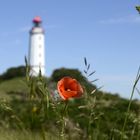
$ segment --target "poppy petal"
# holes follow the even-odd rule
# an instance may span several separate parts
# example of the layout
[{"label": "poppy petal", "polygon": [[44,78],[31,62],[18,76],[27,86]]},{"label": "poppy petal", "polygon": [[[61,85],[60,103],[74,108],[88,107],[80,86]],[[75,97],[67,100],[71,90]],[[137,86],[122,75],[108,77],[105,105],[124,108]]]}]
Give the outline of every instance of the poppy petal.
[{"label": "poppy petal", "polygon": [[77,80],[70,77],[65,77],[63,78],[58,82],[57,87],[59,93],[62,98],[62,99],[67,100],[70,98],[74,98],[79,97],[83,94],[83,89],[79,82]]}]

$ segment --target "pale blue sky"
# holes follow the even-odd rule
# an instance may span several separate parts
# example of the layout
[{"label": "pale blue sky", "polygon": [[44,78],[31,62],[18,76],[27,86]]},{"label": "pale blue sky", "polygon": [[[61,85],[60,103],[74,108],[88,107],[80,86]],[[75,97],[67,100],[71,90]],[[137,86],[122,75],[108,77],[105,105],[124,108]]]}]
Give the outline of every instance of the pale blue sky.
[{"label": "pale blue sky", "polygon": [[[83,72],[84,66],[83,59],[85,56],[91,65],[91,70],[96,70],[96,74],[92,77],[93,79],[97,78],[101,79],[96,84],[99,86],[104,85],[102,90],[114,93],[119,93],[124,97],[129,97],[132,86],[138,67],[140,64],[140,16],[135,9],[136,5],[140,4],[140,0],[37,0],[22,0],[24,1],[16,0],[1,0],[0,5],[0,73],[3,73],[8,67],[23,65],[24,63],[24,56],[28,54],[29,34],[29,30],[32,26],[31,22],[34,16],[38,15],[42,17],[43,23],[46,33],[46,75],[49,76],[54,69],[62,67],[73,68],[77,68]],[[135,97],[140,97],[136,92]]]}]

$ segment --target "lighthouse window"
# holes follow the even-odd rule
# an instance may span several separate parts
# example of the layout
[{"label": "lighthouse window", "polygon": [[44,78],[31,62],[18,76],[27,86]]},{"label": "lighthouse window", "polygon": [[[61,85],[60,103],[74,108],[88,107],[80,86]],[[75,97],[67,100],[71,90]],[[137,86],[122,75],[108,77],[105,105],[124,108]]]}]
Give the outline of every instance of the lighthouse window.
[{"label": "lighthouse window", "polygon": [[41,45],[39,45],[39,48],[41,48]]}]

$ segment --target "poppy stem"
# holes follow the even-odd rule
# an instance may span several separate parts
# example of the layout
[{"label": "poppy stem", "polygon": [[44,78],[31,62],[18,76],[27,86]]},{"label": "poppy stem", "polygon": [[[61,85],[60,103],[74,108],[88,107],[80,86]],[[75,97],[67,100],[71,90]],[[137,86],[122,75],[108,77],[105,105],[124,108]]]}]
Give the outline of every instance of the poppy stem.
[{"label": "poppy stem", "polygon": [[67,110],[68,105],[68,101],[65,101],[65,105],[62,113],[62,127],[60,135],[64,140],[65,135],[64,134],[64,132],[66,123],[65,122],[65,117]]},{"label": "poppy stem", "polygon": [[64,118],[64,116],[66,113],[68,105],[68,101],[66,99],[65,104],[62,114],[62,118]]}]

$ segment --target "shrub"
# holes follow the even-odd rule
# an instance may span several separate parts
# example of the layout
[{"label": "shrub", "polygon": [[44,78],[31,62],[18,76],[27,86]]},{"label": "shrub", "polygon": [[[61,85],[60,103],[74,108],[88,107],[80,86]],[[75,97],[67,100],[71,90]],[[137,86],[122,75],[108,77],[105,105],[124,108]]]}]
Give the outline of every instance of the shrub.
[{"label": "shrub", "polygon": [[0,81],[4,80],[8,80],[16,77],[21,77],[25,76],[25,66],[17,66],[19,67],[15,67],[9,68],[6,72],[1,75],[0,76]]}]

